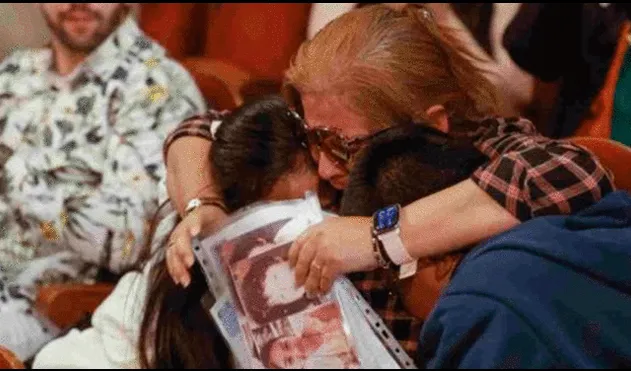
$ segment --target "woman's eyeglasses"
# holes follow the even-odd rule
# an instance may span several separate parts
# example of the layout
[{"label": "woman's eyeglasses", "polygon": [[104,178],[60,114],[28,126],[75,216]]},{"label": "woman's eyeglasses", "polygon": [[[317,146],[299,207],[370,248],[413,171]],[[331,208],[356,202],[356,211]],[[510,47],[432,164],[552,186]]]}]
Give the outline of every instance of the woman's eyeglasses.
[{"label": "woman's eyeglasses", "polygon": [[[300,120],[300,126],[299,131],[301,131],[303,144],[310,152],[312,157],[317,163],[322,152],[339,166],[349,170],[349,164],[357,153],[368,144],[371,139],[380,134],[393,128],[386,128],[367,135],[349,139],[329,128],[323,127],[311,128],[306,123],[296,112],[294,116]],[[426,127],[427,132],[425,138],[436,144],[445,144],[450,137],[448,135],[430,127]]]},{"label": "woman's eyeglasses", "polygon": [[383,130],[367,135],[349,139],[331,129],[324,127],[312,128],[307,126],[303,121],[302,126],[305,141],[304,144],[310,152],[313,159],[318,162],[321,154],[324,153],[339,166],[349,169],[349,164],[357,153],[375,136],[382,132]]},{"label": "woman's eyeglasses", "polygon": [[294,111],[290,111],[290,115],[297,119],[299,124],[297,129],[303,142],[303,146],[308,149],[312,157],[317,163],[322,152],[323,152],[340,167],[348,167],[348,163],[352,160],[353,156],[362,149],[369,139],[380,132],[360,137],[349,139],[343,136],[331,129],[323,127],[313,128],[309,127],[303,119]]},{"label": "woman's eyeglasses", "polygon": [[313,158],[317,161],[323,152],[332,160],[342,167],[348,167],[349,163],[352,159],[367,142],[373,136],[371,135],[350,139],[348,139],[332,130],[328,128],[310,128],[305,125],[304,128],[306,135],[307,145]]}]

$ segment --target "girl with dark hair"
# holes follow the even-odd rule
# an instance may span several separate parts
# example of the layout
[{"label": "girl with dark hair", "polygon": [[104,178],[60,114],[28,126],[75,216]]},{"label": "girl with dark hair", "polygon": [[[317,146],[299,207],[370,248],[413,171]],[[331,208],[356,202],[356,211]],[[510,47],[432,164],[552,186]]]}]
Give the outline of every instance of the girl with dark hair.
[{"label": "girl with dark hair", "polygon": [[[270,97],[244,105],[225,117],[215,134],[216,145],[212,150],[213,175],[223,193],[227,210],[232,211],[260,200],[281,200],[303,197],[306,191],[317,191],[319,182],[314,164],[306,149],[301,131],[302,121],[291,111],[282,98]],[[147,303],[140,331],[139,351],[142,368],[230,368],[232,362],[227,348],[215,325],[200,304],[201,297],[209,290],[197,264],[190,284],[185,288],[176,284],[168,275],[165,261],[161,261],[152,271]],[[190,120],[208,120],[207,116]]]},{"label": "girl with dark hair", "polygon": [[[156,238],[152,248],[156,253],[151,260],[155,265],[145,267],[143,273],[132,272],[135,278],[123,277],[113,293],[94,313],[92,321],[93,327],[83,332],[75,331],[53,342],[41,351],[35,361],[35,367],[90,367],[99,366],[105,368],[232,368],[232,358],[223,338],[199,301],[209,289],[198,264],[193,265],[191,282],[185,289],[171,279],[164,257],[164,238]],[[319,191],[319,180],[315,166],[304,144],[300,129],[302,122],[289,108],[281,97],[269,97],[244,105],[228,115],[211,111],[205,115],[191,118],[188,123],[211,122],[216,143],[211,152],[213,175],[224,197],[225,209],[230,212],[259,200],[282,200],[303,197],[306,191]],[[154,232],[158,221],[154,220]]]}]

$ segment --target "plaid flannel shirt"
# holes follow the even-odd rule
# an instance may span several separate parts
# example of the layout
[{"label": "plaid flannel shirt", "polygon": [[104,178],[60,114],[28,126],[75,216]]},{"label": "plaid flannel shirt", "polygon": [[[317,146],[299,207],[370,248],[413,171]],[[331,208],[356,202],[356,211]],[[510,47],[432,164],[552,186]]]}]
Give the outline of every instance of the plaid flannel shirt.
[{"label": "plaid flannel shirt", "polygon": [[[563,140],[554,140],[541,136],[529,120],[518,118],[493,118],[479,123],[478,130],[472,134],[476,147],[489,158],[488,162],[474,172],[471,178],[482,189],[521,221],[525,221],[536,216],[555,214],[570,214],[592,205],[614,189],[611,175],[589,151]],[[405,350],[414,358],[418,347],[419,337],[423,321],[408,314],[398,293],[391,284],[391,272],[377,270],[370,272],[353,273],[350,277],[358,289],[381,317]],[[184,122],[171,134],[165,143],[165,155],[170,144],[178,138],[186,136],[195,136],[210,139],[210,121],[218,118],[216,111]]]}]

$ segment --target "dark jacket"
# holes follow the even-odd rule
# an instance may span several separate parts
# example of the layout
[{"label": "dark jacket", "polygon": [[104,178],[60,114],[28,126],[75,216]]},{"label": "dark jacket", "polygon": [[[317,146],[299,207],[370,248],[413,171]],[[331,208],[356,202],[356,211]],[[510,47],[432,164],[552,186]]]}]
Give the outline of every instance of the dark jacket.
[{"label": "dark jacket", "polygon": [[546,135],[556,138],[572,135],[588,112],[591,103],[602,87],[614,54],[622,24],[627,17],[623,4],[612,4],[605,8],[596,3],[524,3],[516,16],[505,32],[503,42],[505,47],[517,65],[526,71],[546,82],[561,81],[559,96],[547,127]]},{"label": "dark jacket", "polygon": [[631,198],[626,192],[618,191],[608,195],[595,205],[574,216],[550,216],[533,219],[483,244],[464,258],[424,326],[421,334],[420,365],[432,368],[614,368],[631,366]]}]

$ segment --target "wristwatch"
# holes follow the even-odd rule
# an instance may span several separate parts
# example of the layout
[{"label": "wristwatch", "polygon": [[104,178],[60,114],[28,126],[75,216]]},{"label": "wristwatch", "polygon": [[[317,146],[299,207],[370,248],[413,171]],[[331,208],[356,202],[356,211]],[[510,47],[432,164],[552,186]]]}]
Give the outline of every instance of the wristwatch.
[{"label": "wristwatch", "polygon": [[401,208],[399,204],[395,204],[383,208],[376,211],[373,215],[373,224],[372,229],[373,235],[382,245],[390,261],[395,265],[400,267],[399,278],[404,279],[415,274],[417,267],[417,260],[412,257],[404,246],[400,236],[400,230],[399,221]]}]

